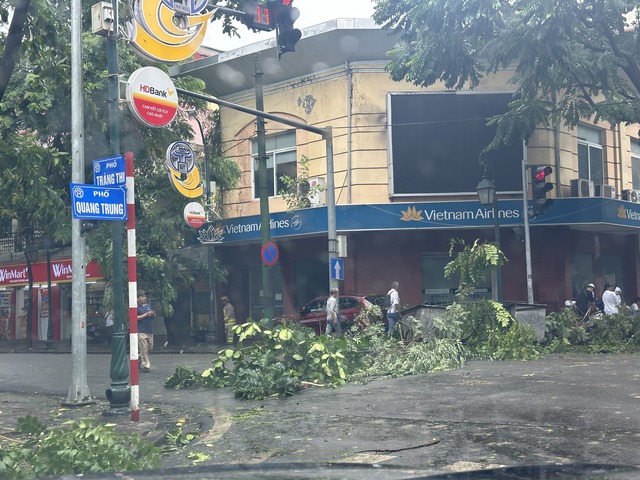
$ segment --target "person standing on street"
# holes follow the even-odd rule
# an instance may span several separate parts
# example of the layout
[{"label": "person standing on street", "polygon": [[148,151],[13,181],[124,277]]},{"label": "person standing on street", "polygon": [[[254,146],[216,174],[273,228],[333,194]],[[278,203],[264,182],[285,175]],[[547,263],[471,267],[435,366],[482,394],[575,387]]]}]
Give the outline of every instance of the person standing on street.
[{"label": "person standing on street", "polygon": [[113,324],[114,326],[113,317],[113,312],[114,311],[110,310],[106,312],[105,317],[105,321],[106,339],[107,345],[111,345],[111,343],[113,335]]},{"label": "person standing on street", "polygon": [[619,304],[618,302],[619,298],[614,291],[614,286],[610,283],[605,283],[605,290],[602,295],[602,301],[604,305],[604,311],[606,315],[610,315],[617,314],[619,310],[618,309]]},{"label": "person standing on street", "polygon": [[395,281],[391,283],[391,288],[386,295],[389,297],[389,306],[387,311],[388,329],[388,335],[391,335],[394,327],[396,323],[400,321],[400,315],[399,311],[400,307],[400,299],[398,291],[399,283]]},{"label": "person standing on street", "polygon": [[339,292],[338,288],[332,288],[330,291],[330,295],[327,301],[326,308],[327,315],[326,334],[330,335],[335,332],[338,335],[342,335],[342,329],[339,316],[338,298]]},{"label": "person standing on street", "polygon": [[578,295],[576,303],[576,307],[578,312],[583,319],[588,315],[597,310],[595,292],[595,286],[593,283],[589,283],[582,292]]},{"label": "person standing on street", "polygon": [[138,290],[137,295],[137,309],[138,331],[138,342],[140,358],[139,369],[143,372],[150,372],[151,366],[149,356],[150,351],[153,350],[153,320],[157,314],[147,302],[147,293],[143,290]]},{"label": "person standing on street", "polygon": [[223,312],[225,327],[227,344],[233,344],[234,335],[232,331],[231,332],[232,327],[236,325],[235,311],[234,307],[229,300],[227,296],[222,296],[221,300],[223,304]]},{"label": "person standing on street", "polygon": [[616,286],[614,290],[614,292],[617,298],[617,303],[618,307],[622,305],[622,301],[621,296],[622,292],[621,288]]}]

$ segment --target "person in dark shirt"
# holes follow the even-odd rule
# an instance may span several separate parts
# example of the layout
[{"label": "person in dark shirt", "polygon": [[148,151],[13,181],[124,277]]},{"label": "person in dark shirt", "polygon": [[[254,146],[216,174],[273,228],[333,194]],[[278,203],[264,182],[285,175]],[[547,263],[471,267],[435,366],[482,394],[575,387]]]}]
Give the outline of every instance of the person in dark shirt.
[{"label": "person in dark shirt", "polygon": [[589,313],[593,312],[597,310],[596,304],[595,287],[594,283],[589,283],[586,287],[578,296],[576,303],[576,308],[579,314],[583,317]]},{"label": "person in dark shirt", "polygon": [[150,372],[151,364],[150,365],[149,353],[153,348],[153,320],[157,314],[147,302],[147,293],[143,290],[138,290],[137,295],[137,309],[138,331],[138,342],[140,358],[139,368],[143,372]]}]

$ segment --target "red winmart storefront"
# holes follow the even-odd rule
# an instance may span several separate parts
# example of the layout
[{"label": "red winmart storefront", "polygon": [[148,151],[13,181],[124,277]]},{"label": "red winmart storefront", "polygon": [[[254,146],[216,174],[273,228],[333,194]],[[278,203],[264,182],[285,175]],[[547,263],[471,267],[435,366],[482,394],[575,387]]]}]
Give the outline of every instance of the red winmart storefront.
[{"label": "red winmart storefront", "polygon": [[[47,262],[37,262],[32,264],[33,289],[29,290],[29,277],[26,263],[0,266],[0,339],[22,340],[27,338],[27,315],[29,298],[32,298],[31,339],[35,341],[40,340],[47,340],[49,317],[51,316],[53,341],[70,340],[71,330],[71,294],[72,266],[71,259],[56,259],[50,261],[50,268],[47,270]],[[88,282],[97,282],[103,278],[97,263],[91,261],[86,268],[86,278]],[[97,300],[92,303],[87,302],[88,313],[95,314]],[[51,291],[47,288],[50,281]]]}]

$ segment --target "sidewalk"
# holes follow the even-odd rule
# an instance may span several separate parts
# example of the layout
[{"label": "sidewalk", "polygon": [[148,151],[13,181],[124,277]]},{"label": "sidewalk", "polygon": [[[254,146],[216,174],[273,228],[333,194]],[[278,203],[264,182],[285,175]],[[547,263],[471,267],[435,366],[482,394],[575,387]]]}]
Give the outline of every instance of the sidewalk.
[{"label": "sidewalk", "polygon": [[[5,353],[71,353],[71,341],[61,341],[51,342],[36,340],[32,341],[32,346],[29,348],[26,340],[12,340],[0,339],[0,354]],[[164,337],[158,336],[155,343],[155,353],[197,353],[195,354],[216,353],[226,346],[214,343],[198,343],[192,342],[181,345],[173,345],[163,346],[164,341]],[[95,343],[87,341],[87,354],[111,354],[111,347],[104,342]]]}]

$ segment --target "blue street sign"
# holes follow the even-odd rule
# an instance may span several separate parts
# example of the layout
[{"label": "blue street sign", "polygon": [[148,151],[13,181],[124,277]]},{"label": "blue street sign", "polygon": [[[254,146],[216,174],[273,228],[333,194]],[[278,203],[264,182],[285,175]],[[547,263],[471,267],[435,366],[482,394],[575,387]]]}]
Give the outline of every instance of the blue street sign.
[{"label": "blue street sign", "polygon": [[113,188],[99,187],[93,185],[77,184],[72,183],[70,186],[72,209],[72,217],[76,219],[99,220],[123,220],[127,219],[126,197],[126,189],[122,187]]},{"label": "blue street sign", "polygon": [[107,187],[122,186],[126,184],[126,162],[124,156],[114,156],[106,158],[93,160],[94,184],[97,186]]},{"label": "blue street sign", "polygon": [[344,280],[344,263],[343,259],[339,258],[331,258],[330,263],[330,267],[331,279],[338,280]]}]

